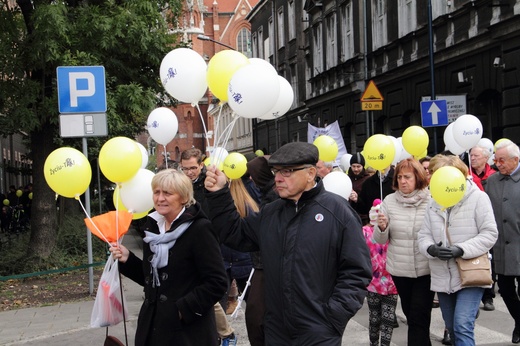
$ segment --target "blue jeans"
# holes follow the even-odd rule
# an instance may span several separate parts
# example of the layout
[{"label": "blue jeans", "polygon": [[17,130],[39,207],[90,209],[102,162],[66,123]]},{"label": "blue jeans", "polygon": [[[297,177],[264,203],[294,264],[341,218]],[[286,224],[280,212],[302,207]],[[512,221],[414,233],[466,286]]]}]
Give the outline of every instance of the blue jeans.
[{"label": "blue jeans", "polygon": [[450,294],[438,292],[439,303],[444,321],[449,331],[456,346],[475,346],[474,331],[475,322],[479,308],[480,302],[485,288],[475,287],[469,288],[464,288],[457,292]]}]

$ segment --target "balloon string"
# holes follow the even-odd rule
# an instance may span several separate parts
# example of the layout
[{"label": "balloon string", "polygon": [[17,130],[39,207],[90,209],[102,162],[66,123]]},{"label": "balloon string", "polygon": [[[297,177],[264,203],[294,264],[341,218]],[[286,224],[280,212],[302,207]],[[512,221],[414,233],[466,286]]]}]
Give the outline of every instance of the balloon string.
[{"label": "balloon string", "polygon": [[80,199],[79,198],[77,199],[86,216],[90,221],[91,223],[94,227],[108,244],[110,244],[110,243],[106,237],[104,235],[99,229],[88,214]]},{"label": "balloon string", "polygon": [[168,158],[166,145],[163,144],[164,152],[163,154],[165,159],[165,168],[168,169]]},{"label": "balloon string", "polygon": [[467,150],[466,152],[468,156],[468,160],[469,172],[471,176],[472,174],[471,159],[470,154],[470,150]]},{"label": "balloon string", "polygon": [[205,122],[203,117],[198,103],[195,103],[195,107],[198,111],[203,127],[204,132],[207,144],[207,147],[210,147],[210,143],[209,141],[208,134]]},{"label": "balloon string", "polygon": [[383,200],[383,189],[382,185],[383,179],[382,173],[383,175],[383,171],[379,171],[380,181],[380,198],[382,202]]},{"label": "balloon string", "polygon": [[[234,118],[226,127],[222,132],[221,137],[224,137],[223,140],[220,137],[217,143],[219,147],[225,148],[225,144],[228,143],[230,137],[234,126],[239,117],[235,116]],[[223,151],[219,151],[218,156],[211,161],[212,164],[219,163],[224,159],[222,156],[224,153]],[[232,114],[235,115],[235,113]]]},{"label": "balloon string", "polygon": [[[116,205],[116,241],[119,240],[119,217],[118,212],[119,214],[119,209],[118,205]],[[116,195],[116,201],[119,201],[119,198],[121,186],[118,182],[118,187]],[[118,204],[120,203],[116,203]]]},{"label": "balloon string", "polygon": [[217,116],[217,120],[214,131],[214,144],[212,149],[210,152],[211,163],[213,164],[213,158],[214,151],[217,146],[218,142],[219,129],[220,123],[223,107],[223,103],[221,102],[219,105],[219,111]]}]

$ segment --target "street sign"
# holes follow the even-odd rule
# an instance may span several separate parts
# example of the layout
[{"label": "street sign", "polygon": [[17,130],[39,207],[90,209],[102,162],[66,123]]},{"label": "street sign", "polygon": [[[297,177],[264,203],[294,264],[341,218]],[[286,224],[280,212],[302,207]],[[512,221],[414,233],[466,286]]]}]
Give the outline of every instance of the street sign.
[{"label": "street sign", "polygon": [[434,100],[430,101],[421,101],[421,107],[422,127],[429,127],[444,126],[448,125],[448,118],[447,105],[446,100]]},{"label": "street sign", "polygon": [[107,109],[106,96],[105,71],[103,66],[63,66],[57,68],[57,83],[59,107],[59,112],[63,114],[88,113],[105,113]]},{"label": "street sign", "polygon": [[361,98],[362,110],[369,111],[373,110],[374,111],[378,110],[382,110],[382,102],[384,99],[382,95],[373,81],[371,80]]},{"label": "street sign", "polygon": [[107,130],[106,113],[88,113],[86,114],[65,114],[67,115],[60,114],[60,137],[92,137],[107,136],[108,132]]},{"label": "street sign", "polygon": [[[435,100],[446,100],[447,105],[448,119],[448,123],[452,123],[459,117],[462,115],[467,114],[466,99],[466,95],[437,95]],[[422,101],[426,101],[431,100],[431,96],[422,97]]]}]

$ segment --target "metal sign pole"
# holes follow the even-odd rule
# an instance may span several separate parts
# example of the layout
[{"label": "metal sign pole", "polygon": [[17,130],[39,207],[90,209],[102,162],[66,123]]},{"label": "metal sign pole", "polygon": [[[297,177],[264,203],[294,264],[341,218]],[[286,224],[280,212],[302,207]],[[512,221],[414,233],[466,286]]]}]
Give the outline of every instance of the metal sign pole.
[{"label": "metal sign pole", "polygon": [[[87,233],[87,245],[88,259],[89,269],[88,267],[89,275],[89,291],[91,295],[94,290],[93,268],[91,265],[93,263],[92,242],[92,235],[90,231],[86,227]],[[91,215],[90,204],[90,186],[85,192],[85,208],[88,215]],[[82,140],[83,148],[83,154],[88,158],[88,153],[87,138],[83,136]]]}]

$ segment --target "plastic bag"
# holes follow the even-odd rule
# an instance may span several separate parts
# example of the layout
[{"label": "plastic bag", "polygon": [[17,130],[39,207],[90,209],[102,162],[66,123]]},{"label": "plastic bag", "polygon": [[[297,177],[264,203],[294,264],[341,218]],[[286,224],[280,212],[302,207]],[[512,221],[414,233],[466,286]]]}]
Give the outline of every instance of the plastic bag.
[{"label": "plastic bag", "polygon": [[108,259],[98,285],[98,289],[91,317],[91,327],[105,327],[115,325],[123,321],[126,316],[128,316],[126,305],[121,294],[121,286],[117,260],[114,260],[111,255]]}]

